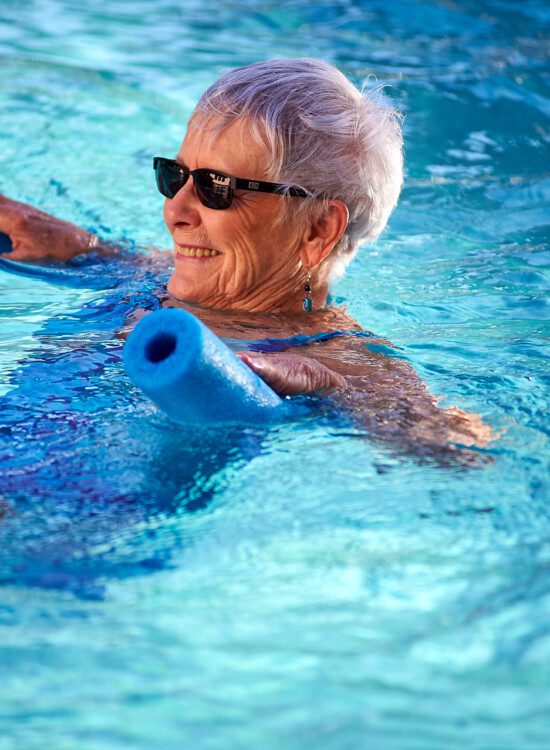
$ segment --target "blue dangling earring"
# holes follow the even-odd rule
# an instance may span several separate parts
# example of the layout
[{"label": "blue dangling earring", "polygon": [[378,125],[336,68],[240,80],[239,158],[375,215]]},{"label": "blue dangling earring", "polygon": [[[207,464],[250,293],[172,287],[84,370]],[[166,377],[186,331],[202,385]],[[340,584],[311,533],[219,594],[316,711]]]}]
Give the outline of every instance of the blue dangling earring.
[{"label": "blue dangling earring", "polygon": [[311,278],[311,273],[308,269],[306,277],[306,282],[304,288],[305,295],[303,299],[303,310],[307,312],[311,312],[313,308],[313,305],[311,297],[311,288],[310,284]]}]

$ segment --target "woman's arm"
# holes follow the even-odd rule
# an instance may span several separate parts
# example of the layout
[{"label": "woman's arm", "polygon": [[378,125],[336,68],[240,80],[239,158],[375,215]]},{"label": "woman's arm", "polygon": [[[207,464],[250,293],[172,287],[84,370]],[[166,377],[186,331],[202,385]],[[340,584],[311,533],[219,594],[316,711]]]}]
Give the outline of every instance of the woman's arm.
[{"label": "woman's arm", "polygon": [[[78,226],[66,221],[61,220],[28,204],[12,200],[0,194],[0,235],[5,235],[10,239],[0,243],[0,254],[9,260],[26,262],[51,261],[67,261],[81,254],[92,253],[108,256],[117,255],[122,249],[115,244],[102,242],[97,236]],[[131,258],[135,264],[153,265],[156,270],[167,268],[171,260],[171,252],[158,250],[147,253],[136,254]]]},{"label": "woman's arm", "polygon": [[425,451],[429,449],[446,449],[453,446],[483,447],[496,437],[477,414],[468,413],[456,407],[442,408],[412,367],[405,361],[370,351],[356,339],[346,337],[315,345],[301,348],[306,354],[291,352],[273,353],[242,352],[238,355],[280,395],[289,395],[322,391],[332,391],[333,400],[352,416],[358,425],[392,442],[397,442]]},{"label": "woman's arm", "polygon": [[83,253],[100,249],[97,237],[84,229],[65,221],[58,219],[27,204],[12,200],[0,194],[0,232],[8,236],[11,242],[11,249],[2,253],[11,260],[31,262],[42,260],[52,260],[65,261]]}]

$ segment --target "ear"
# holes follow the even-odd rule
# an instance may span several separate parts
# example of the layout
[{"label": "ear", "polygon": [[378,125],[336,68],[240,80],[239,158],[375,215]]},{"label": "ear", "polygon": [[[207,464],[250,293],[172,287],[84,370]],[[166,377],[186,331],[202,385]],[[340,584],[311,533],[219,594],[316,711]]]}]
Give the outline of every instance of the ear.
[{"label": "ear", "polygon": [[309,269],[313,269],[328,256],[346,230],[349,219],[349,212],[347,207],[341,200],[331,200],[327,210],[320,219],[309,225],[304,236],[300,253],[303,265]]}]

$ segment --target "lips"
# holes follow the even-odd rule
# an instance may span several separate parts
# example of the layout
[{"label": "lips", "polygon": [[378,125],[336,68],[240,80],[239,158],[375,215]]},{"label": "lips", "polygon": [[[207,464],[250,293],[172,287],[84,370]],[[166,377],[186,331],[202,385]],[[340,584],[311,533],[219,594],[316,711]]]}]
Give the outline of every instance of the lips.
[{"label": "lips", "polygon": [[210,258],[221,254],[217,250],[208,248],[181,245],[176,243],[175,246],[175,253],[176,257],[203,258]]}]

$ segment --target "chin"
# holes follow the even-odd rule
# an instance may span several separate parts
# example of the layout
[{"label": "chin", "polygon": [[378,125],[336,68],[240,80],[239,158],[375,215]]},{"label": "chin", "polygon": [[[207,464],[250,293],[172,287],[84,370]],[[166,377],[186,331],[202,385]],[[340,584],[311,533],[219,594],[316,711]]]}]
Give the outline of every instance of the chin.
[{"label": "chin", "polygon": [[167,291],[175,298],[191,302],[197,302],[201,300],[201,295],[197,295],[198,290],[197,290],[195,285],[184,279],[178,279],[173,275],[168,282],[167,287]]},{"label": "chin", "polygon": [[185,277],[178,278],[178,274],[173,274],[167,285],[167,290],[169,294],[178,300],[203,306],[210,307],[215,296],[211,283],[210,286]]}]

